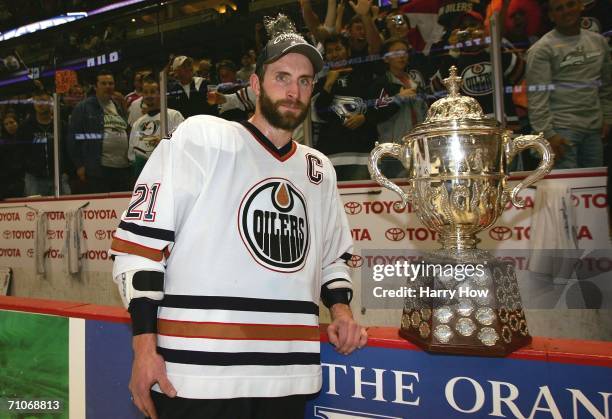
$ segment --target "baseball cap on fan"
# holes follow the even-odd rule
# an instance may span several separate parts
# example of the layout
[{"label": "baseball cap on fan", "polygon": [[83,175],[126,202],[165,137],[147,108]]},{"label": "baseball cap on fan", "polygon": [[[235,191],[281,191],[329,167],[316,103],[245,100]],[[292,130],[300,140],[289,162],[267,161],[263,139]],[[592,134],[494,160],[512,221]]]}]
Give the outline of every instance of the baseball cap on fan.
[{"label": "baseball cap on fan", "polygon": [[286,15],[280,14],[275,18],[265,17],[264,23],[270,39],[258,57],[256,65],[256,72],[259,73],[264,64],[272,63],[288,53],[298,53],[303,55],[311,61],[315,74],[319,72],[323,67],[323,58],[317,49],[306,41],[301,35],[297,33],[293,22]]},{"label": "baseball cap on fan", "polygon": [[172,71],[176,71],[178,68],[182,66],[187,62],[191,61],[190,57],[184,56],[178,56],[173,59],[172,63],[171,68]]}]

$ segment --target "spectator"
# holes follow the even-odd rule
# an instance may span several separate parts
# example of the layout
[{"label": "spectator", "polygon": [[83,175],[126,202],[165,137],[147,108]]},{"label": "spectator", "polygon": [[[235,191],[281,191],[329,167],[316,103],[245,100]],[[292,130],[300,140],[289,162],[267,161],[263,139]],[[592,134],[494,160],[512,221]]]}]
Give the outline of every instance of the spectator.
[{"label": "spectator", "polygon": [[211,61],[208,59],[203,59],[199,61],[198,66],[197,76],[201,77],[202,78],[209,83],[211,82],[212,78],[210,72],[210,71],[212,67]]},{"label": "spectator", "polygon": [[131,127],[137,119],[146,113],[146,109],[144,109],[142,101],[142,82],[143,78],[148,76],[153,72],[150,70],[143,70],[138,72],[134,76],[134,91],[125,96],[125,102],[127,107],[128,119],[128,123]]},{"label": "spectator", "polygon": [[[440,56],[444,56],[448,54],[452,45],[449,39],[453,31],[460,27],[460,21],[463,20],[466,14],[473,11],[481,15],[485,12],[486,2],[480,2],[478,3],[467,0],[430,0],[439,3],[437,23],[443,27],[443,32],[440,37],[439,41],[433,44],[430,51],[430,55],[435,59]],[[433,64],[434,68],[438,67],[440,63],[436,61]],[[406,5],[401,9],[406,10]]]},{"label": "spectator", "polygon": [[208,82],[204,79],[193,75],[193,60],[185,56],[179,56],[173,59],[171,69],[175,78],[168,83],[168,107],[178,110],[185,118],[195,115],[204,114],[217,115],[217,108],[208,104],[207,99]]},{"label": "spectator", "polygon": [[607,42],[604,37],[594,32],[580,28],[582,5],[580,1],[572,0],[549,0],[549,17],[556,27],[546,34],[528,50],[527,62],[528,107],[530,123],[535,131],[544,133],[555,153],[555,168],[568,168],[601,166],[603,162],[603,150],[602,139],[607,137],[612,119],[612,66]]},{"label": "spectator", "polygon": [[[462,78],[461,90],[463,94],[474,97],[480,104],[485,114],[490,117],[494,117],[492,64],[485,39],[484,21],[481,14],[474,11],[466,12],[457,22],[459,26],[452,30],[449,42],[452,47],[448,55],[440,57],[437,71],[432,78],[432,89],[438,96],[447,94],[442,81],[448,74],[449,69],[453,64],[457,67],[458,73]],[[523,77],[525,68],[524,61],[514,52],[503,50],[502,55],[502,66],[505,86],[516,86]],[[518,128],[518,118],[512,98],[512,90],[504,93],[504,108],[507,122],[514,128]]]},{"label": "spectator", "polygon": [[[369,55],[379,54],[382,43],[381,37],[375,24],[371,14],[372,0],[357,0],[357,4],[349,0],[349,4],[355,13],[348,26],[348,32],[350,43],[350,57],[364,59]],[[341,12],[339,14],[341,19]]]},{"label": "spectator", "polygon": [[[148,112],[139,118],[132,127],[130,137],[128,155],[129,160],[133,163],[134,177],[137,178],[154,149],[165,134],[161,132],[160,121],[160,100],[159,83],[151,77],[146,77],[143,81],[142,93],[143,103]],[[184,119],[182,115],[177,111],[172,109],[167,109],[168,133],[171,133]]]},{"label": "spectator", "polygon": [[255,69],[255,60],[253,60],[252,56],[249,52],[245,52],[242,56],[241,61],[242,66],[236,74],[237,79],[244,81],[249,81],[250,75],[254,73]]},{"label": "spectator", "polygon": [[227,120],[238,121],[244,121],[251,117],[255,109],[256,100],[256,96],[250,85],[248,85],[239,89],[235,93],[229,94],[223,94],[217,91],[211,92],[209,94],[209,103],[219,105],[219,116]]},{"label": "spectator", "polygon": [[19,197],[23,196],[24,192],[24,178],[23,161],[24,157],[21,150],[22,146],[17,142],[18,120],[17,116],[13,113],[6,113],[2,119],[0,146],[0,199]]},{"label": "spectator", "polygon": [[611,10],[612,2],[609,0],[586,0],[581,3],[583,3],[584,9],[582,13],[581,28],[589,30],[600,34],[606,37],[610,41],[612,25],[612,15]]},{"label": "spectator", "polygon": [[329,156],[336,169],[338,180],[346,180],[365,179],[369,178],[367,167],[368,156],[373,147],[376,136],[376,127],[367,111],[364,89],[368,82],[370,75],[354,69],[346,65],[349,53],[348,42],[346,38],[338,36],[330,36],[324,43],[326,59],[330,68],[326,76],[319,79],[315,88],[315,95],[314,104],[318,117],[326,123],[321,124],[316,148]]},{"label": "spectator", "polygon": [[[49,196],[54,194],[54,156],[53,111],[51,95],[43,91],[37,91],[32,97],[34,113],[20,125],[17,135],[18,141],[23,144],[25,173],[24,183],[25,187],[24,192],[26,197],[36,195]],[[69,194],[70,190],[67,180],[67,176],[62,175],[61,194]]]},{"label": "spectator", "polygon": [[232,85],[238,83],[237,75],[236,66],[231,60],[225,59],[218,62],[216,68],[219,84],[228,84]]},{"label": "spectator", "polygon": [[389,34],[389,39],[394,38],[405,38],[409,44],[413,47],[416,52],[422,52],[425,47],[425,43],[418,29],[419,28],[411,28],[408,17],[398,10],[396,10],[389,13],[385,19],[386,27]]},{"label": "spectator", "polygon": [[[375,104],[368,109],[372,119],[377,123],[378,141],[401,143],[404,136],[419,123],[425,119],[427,108],[425,100],[417,95],[418,85],[409,75],[407,67],[409,63],[410,46],[407,41],[401,38],[387,40],[383,45],[382,51],[387,70],[384,76],[376,79],[371,88],[371,101]],[[393,159],[383,162],[383,172],[390,177],[399,177],[403,171],[403,167],[399,161]]]},{"label": "spectator", "polygon": [[138,98],[142,97],[142,79],[151,73],[151,71],[147,70],[145,71],[137,71],[134,75],[133,86],[134,84],[134,91],[128,93],[125,97],[126,104],[129,108],[132,103]]},{"label": "spectator", "polygon": [[338,7],[336,4],[336,0],[327,0],[327,10],[324,24],[322,23],[312,8],[311,0],[300,0],[303,19],[308,29],[317,41],[321,42],[331,35],[334,34],[335,30],[336,12]]},{"label": "spectator", "polygon": [[[61,97],[60,108],[60,126],[61,134],[60,141],[61,151],[61,156],[69,156],[68,141],[67,139],[70,134],[70,121],[74,109],[81,101],[85,99],[85,93],[84,88],[77,83],[70,86],[67,92]],[[76,168],[74,167],[70,158],[63,158],[60,162],[62,171],[68,174],[70,185],[71,193],[80,193],[79,186],[76,174]]]},{"label": "spectator", "polygon": [[536,0],[493,0],[487,8],[487,19],[496,10],[501,10],[500,19],[504,19],[503,31],[503,36],[516,48],[520,50],[526,50],[531,45],[536,42],[541,32],[542,21],[541,23],[542,11],[540,6]]},{"label": "spectator", "polygon": [[102,70],[96,75],[95,90],[95,95],[84,100],[77,105],[72,114],[70,124],[70,133],[68,137],[70,154],[78,177],[81,183],[82,191],[86,193],[94,193],[130,190],[132,186],[130,164],[127,157],[128,143],[128,126],[125,111],[121,103],[116,100],[114,76],[108,70]]},{"label": "spectator", "polygon": [[19,127],[18,118],[15,113],[9,112],[4,115],[2,122],[2,135],[1,140],[9,142],[13,142],[17,139],[16,135]]}]

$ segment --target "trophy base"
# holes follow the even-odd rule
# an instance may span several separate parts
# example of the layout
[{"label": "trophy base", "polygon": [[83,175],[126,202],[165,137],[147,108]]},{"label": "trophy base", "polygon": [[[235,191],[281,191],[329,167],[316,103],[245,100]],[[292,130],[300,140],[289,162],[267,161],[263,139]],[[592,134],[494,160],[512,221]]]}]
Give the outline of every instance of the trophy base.
[{"label": "trophy base", "polygon": [[[416,279],[407,283],[408,288],[414,289],[412,296],[405,299],[400,331],[399,335],[428,352],[488,356],[505,356],[531,342],[526,320],[521,301],[515,271],[511,263],[502,261],[492,257],[488,252],[478,249],[461,250],[460,252],[443,250],[428,254],[420,263],[423,269],[435,266],[443,269],[427,271]],[[475,269],[466,270],[466,266],[471,266]]]}]

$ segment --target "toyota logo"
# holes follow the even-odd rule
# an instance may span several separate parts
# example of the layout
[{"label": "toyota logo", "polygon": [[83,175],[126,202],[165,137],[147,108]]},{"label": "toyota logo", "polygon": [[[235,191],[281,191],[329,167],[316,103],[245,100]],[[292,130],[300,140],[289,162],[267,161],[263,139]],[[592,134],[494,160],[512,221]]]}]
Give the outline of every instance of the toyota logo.
[{"label": "toyota logo", "polygon": [[354,253],[351,257],[351,259],[346,262],[347,265],[353,268],[358,268],[362,266],[363,264],[363,257],[355,254]]},{"label": "toyota logo", "polygon": [[52,230],[49,230],[48,229],[47,234],[48,239],[55,239],[56,237],[56,231]]},{"label": "toyota logo", "polygon": [[572,194],[571,197],[572,204],[574,207],[578,207],[579,205],[579,198],[575,195]]},{"label": "toyota logo", "polygon": [[512,232],[510,228],[505,226],[499,226],[492,228],[489,232],[490,237],[494,240],[499,241],[507,240],[511,238],[512,236]]},{"label": "toyota logo", "polygon": [[26,219],[29,221],[33,221],[35,219],[36,215],[37,214],[33,211],[28,211],[26,214]]},{"label": "toyota logo", "polygon": [[11,235],[11,231],[7,230],[4,230],[3,235],[4,238],[6,239],[10,239]]},{"label": "toyota logo", "polygon": [[398,241],[402,240],[405,236],[405,231],[402,229],[397,227],[393,227],[386,230],[385,235],[386,238],[391,241]]},{"label": "toyota logo", "polygon": [[31,258],[32,256],[33,258],[34,252],[35,251],[31,248],[30,247],[27,251],[27,256]]},{"label": "toyota logo", "polygon": [[95,236],[97,240],[104,240],[106,237],[106,232],[103,230],[98,230],[95,232]]},{"label": "toyota logo", "polygon": [[352,201],[344,204],[345,212],[350,215],[352,215],[359,214],[362,210],[362,206],[361,204],[357,202]]}]

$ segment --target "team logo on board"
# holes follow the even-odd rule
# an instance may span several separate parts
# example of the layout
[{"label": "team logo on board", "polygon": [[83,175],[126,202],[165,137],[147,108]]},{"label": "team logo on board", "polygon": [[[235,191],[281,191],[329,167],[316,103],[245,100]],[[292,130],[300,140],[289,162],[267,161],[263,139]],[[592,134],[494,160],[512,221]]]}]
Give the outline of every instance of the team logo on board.
[{"label": "team logo on board", "polygon": [[306,203],[303,194],[289,180],[281,178],[270,178],[262,181],[252,187],[243,198],[240,206],[238,220],[240,234],[244,244],[251,255],[259,264],[271,270],[283,272],[294,272],[299,270],[303,267],[308,251],[310,242]]}]

